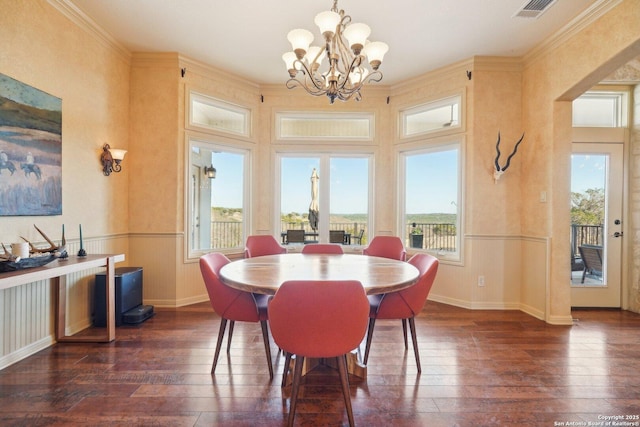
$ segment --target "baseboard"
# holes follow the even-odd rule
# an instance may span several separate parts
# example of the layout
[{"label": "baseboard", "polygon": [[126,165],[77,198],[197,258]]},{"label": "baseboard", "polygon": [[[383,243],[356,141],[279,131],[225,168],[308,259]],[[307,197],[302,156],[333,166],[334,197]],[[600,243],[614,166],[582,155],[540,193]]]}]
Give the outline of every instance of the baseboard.
[{"label": "baseboard", "polygon": [[209,298],[207,294],[176,300],[152,299],[144,299],[144,304],[149,305],[153,305],[154,307],[165,308],[173,308],[186,306],[207,301],[209,301]]},{"label": "baseboard", "polygon": [[550,315],[548,319],[546,319],[546,322],[550,324],[555,325],[572,326],[573,324],[573,319],[571,315],[565,316],[556,316]]},{"label": "baseboard", "polygon": [[525,304],[521,304],[520,306],[520,310],[540,320],[545,320],[545,315],[544,311],[542,311],[533,307],[529,306]]},{"label": "baseboard", "polygon": [[467,309],[474,310],[521,310],[521,304],[513,302],[512,303],[502,302],[477,302],[455,299],[438,295],[430,294],[428,299],[432,301],[442,303]]},{"label": "baseboard", "polygon": [[515,302],[508,303],[504,302],[474,302],[450,298],[439,295],[430,294],[428,299],[432,301],[454,306],[471,310],[519,310],[531,316],[555,325],[571,325],[573,319],[560,316],[553,316],[549,320],[545,320],[545,312],[533,307]]},{"label": "baseboard", "polygon": [[1,370],[11,365],[36,353],[51,346],[56,343],[52,335],[41,339],[4,356],[0,357],[0,370]]}]

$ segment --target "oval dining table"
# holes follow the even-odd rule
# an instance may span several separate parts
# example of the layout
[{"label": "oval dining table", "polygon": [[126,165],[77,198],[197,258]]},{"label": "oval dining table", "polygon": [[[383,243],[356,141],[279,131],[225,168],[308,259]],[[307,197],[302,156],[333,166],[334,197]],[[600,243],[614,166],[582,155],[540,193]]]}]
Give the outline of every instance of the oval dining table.
[{"label": "oval dining table", "polygon": [[[230,287],[248,292],[272,295],[276,293],[281,283],[291,280],[357,280],[361,282],[367,294],[372,295],[397,291],[411,286],[417,282],[419,275],[417,268],[406,262],[373,256],[350,254],[312,254],[290,253],[256,257],[233,261],[220,269],[220,280]],[[366,379],[366,366],[360,363],[356,353],[352,352],[347,357],[347,368],[349,373],[361,379]],[[318,365],[328,365],[333,367],[329,360],[305,358],[304,375]]]},{"label": "oval dining table", "polygon": [[417,268],[406,262],[385,258],[371,256],[351,254],[311,254],[289,253],[248,258],[231,262],[223,267],[220,271],[220,278],[228,286],[248,292],[274,295],[282,283],[289,280],[356,280],[360,281],[368,295],[386,293],[403,289],[416,283],[419,275]]}]

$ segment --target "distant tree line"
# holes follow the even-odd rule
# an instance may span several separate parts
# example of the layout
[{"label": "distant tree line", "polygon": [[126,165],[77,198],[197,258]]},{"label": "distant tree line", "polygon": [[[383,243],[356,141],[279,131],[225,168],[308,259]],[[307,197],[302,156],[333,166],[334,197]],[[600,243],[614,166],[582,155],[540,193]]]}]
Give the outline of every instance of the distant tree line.
[{"label": "distant tree line", "polygon": [[605,194],[603,188],[586,189],[583,193],[571,192],[571,223],[578,225],[600,225],[604,223],[605,207]]}]

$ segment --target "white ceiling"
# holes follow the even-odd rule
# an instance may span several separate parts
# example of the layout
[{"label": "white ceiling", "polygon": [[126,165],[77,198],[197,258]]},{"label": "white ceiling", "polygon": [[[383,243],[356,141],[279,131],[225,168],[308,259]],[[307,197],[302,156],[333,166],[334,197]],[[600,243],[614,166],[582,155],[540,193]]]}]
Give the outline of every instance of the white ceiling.
[{"label": "white ceiling", "polygon": [[[288,77],[281,55],[291,49],[285,35],[293,28],[305,28],[317,35],[315,44],[320,45],[321,37],[313,21],[316,14],[332,7],[332,0],[93,0],[69,0],[116,40],[133,52],[178,52],[188,57],[247,78],[256,83],[284,84]],[[384,41],[391,47],[380,69],[384,75],[383,84],[394,84],[449,64],[475,56],[522,56],[544,40],[557,33],[586,11],[606,0],[559,0],[537,19],[512,17],[529,0],[398,0],[392,1],[340,0],[338,6],[352,17],[352,22],[364,22],[372,28],[370,39]]]}]

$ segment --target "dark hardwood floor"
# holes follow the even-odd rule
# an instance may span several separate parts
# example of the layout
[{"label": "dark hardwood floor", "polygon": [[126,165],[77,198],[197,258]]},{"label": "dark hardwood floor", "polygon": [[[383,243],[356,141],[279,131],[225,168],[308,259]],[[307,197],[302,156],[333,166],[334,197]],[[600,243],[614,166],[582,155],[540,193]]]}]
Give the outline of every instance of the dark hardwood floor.
[{"label": "dark hardwood floor", "polygon": [[[366,381],[352,381],[351,392],[356,425],[367,426],[531,426],[606,425],[607,417],[622,416],[615,425],[640,425],[640,315],[614,310],[575,310],[573,327],[551,326],[518,311],[470,311],[429,301],[417,322],[423,374],[417,374],[412,347],[404,351],[400,322],[377,321]],[[140,326],[118,327],[116,341],[109,344],[58,344],[0,371],[0,426],[104,425],[223,426],[280,426],[286,423],[290,388],[279,387],[284,359],[272,343],[276,376],[270,382],[259,324],[236,323],[230,361],[223,351],[215,376],[209,374],[219,321],[207,302],[177,309],[157,309],[157,315]],[[296,425],[347,425],[337,373],[327,368],[309,374],[301,390]]]}]

